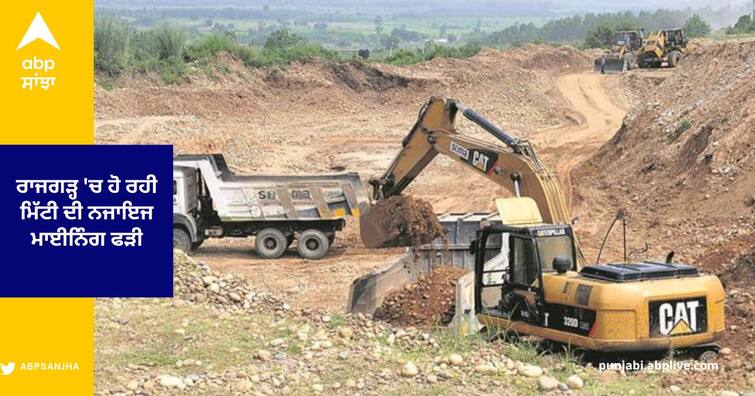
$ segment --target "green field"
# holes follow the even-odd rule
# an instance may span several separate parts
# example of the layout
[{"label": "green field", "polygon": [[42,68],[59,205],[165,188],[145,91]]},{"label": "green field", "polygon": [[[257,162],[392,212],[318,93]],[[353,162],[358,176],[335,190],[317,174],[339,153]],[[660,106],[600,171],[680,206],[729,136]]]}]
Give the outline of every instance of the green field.
[{"label": "green field", "polygon": [[[272,31],[283,28],[302,37],[308,41],[317,43],[331,49],[382,48],[380,36],[390,36],[394,29],[410,31],[413,37],[398,39],[398,47],[407,48],[415,48],[429,41],[440,39],[463,39],[477,35],[501,30],[517,24],[530,23],[540,26],[549,19],[540,17],[491,16],[487,17],[458,16],[380,15],[374,12],[366,12],[278,10],[267,12],[247,12],[237,15],[218,15],[225,13],[211,10],[197,10],[195,15],[185,16],[190,11],[162,10],[120,10],[98,9],[99,15],[113,13],[128,21],[137,29],[147,29],[163,23],[186,29],[196,36],[220,30],[234,33],[235,37],[241,42],[260,45]],[[377,17],[382,19],[382,28],[378,37],[376,22]]]}]

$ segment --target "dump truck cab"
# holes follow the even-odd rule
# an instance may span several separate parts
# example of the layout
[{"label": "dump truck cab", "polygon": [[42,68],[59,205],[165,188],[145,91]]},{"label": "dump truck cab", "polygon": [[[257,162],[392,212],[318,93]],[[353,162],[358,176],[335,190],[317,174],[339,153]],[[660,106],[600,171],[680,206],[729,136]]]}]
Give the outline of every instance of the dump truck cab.
[{"label": "dump truck cab", "polygon": [[174,234],[174,246],[187,248],[196,247],[202,243],[203,235],[199,231],[201,227],[200,204],[200,184],[201,180],[198,169],[184,166],[174,166],[173,171],[173,212]]},{"label": "dump truck cab", "polygon": [[[684,264],[646,261],[633,263],[615,263],[587,266],[579,270],[575,264],[577,254],[571,224],[545,224],[534,218],[530,221],[483,228],[470,247],[475,255],[475,311],[478,321],[488,328],[537,336],[586,350],[609,351],[628,351],[676,349],[692,349],[701,353],[716,349],[715,342],[724,332],[724,291],[717,277],[699,273],[694,267]],[[501,253],[493,258],[475,252],[486,252],[490,238],[502,241]]]}]

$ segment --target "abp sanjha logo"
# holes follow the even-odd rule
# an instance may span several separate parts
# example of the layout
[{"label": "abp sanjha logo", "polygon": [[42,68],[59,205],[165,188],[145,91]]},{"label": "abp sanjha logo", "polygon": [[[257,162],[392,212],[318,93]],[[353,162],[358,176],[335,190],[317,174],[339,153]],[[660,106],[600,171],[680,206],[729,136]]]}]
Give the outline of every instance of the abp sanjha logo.
[{"label": "abp sanjha logo", "polygon": [[4,376],[9,375],[15,372],[24,371],[76,371],[80,370],[78,362],[74,361],[30,361],[26,362],[21,362],[18,366],[14,361],[7,364],[1,364],[0,367]]}]

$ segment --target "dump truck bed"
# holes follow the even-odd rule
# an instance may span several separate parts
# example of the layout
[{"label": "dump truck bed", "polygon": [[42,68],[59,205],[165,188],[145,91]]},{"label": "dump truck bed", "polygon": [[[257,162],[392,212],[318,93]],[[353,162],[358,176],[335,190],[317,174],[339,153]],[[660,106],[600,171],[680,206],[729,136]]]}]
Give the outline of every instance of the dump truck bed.
[{"label": "dump truck bed", "polygon": [[180,155],[174,158],[174,166],[192,167],[199,170],[206,192],[212,199],[213,208],[222,222],[275,221],[296,221],[327,220],[339,218],[349,215],[357,216],[367,208],[369,201],[359,175],[353,172],[321,175],[238,175],[230,170],[222,154],[206,154],[202,155]]}]

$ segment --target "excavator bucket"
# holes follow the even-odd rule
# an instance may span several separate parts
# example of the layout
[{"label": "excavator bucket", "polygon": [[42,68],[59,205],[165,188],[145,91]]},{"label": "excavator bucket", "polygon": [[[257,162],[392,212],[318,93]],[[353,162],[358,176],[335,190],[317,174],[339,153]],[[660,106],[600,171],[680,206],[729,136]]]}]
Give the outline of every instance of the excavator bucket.
[{"label": "excavator bucket", "polygon": [[396,195],[380,201],[360,216],[360,236],[365,247],[371,248],[405,246],[417,246],[431,242],[436,239],[444,236],[444,230],[433,210],[432,206],[426,201],[408,196]]},{"label": "excavator bucket", "polygon": [[608,57],[604,58],[599,58],[595,59],[594,64],[594,70],[599,73],[606,74],[620,73],[628,70],[628,66],[624,59],[613,57]]},{"label": "excavator bucket", "polygon": [[368,210],[360,216],[359,222],[360,224],[360,236],[364,246],[368,248],[373,248],[388,247],[392,239],[395,239],[389,231],[384,227],[378,210]]}]

